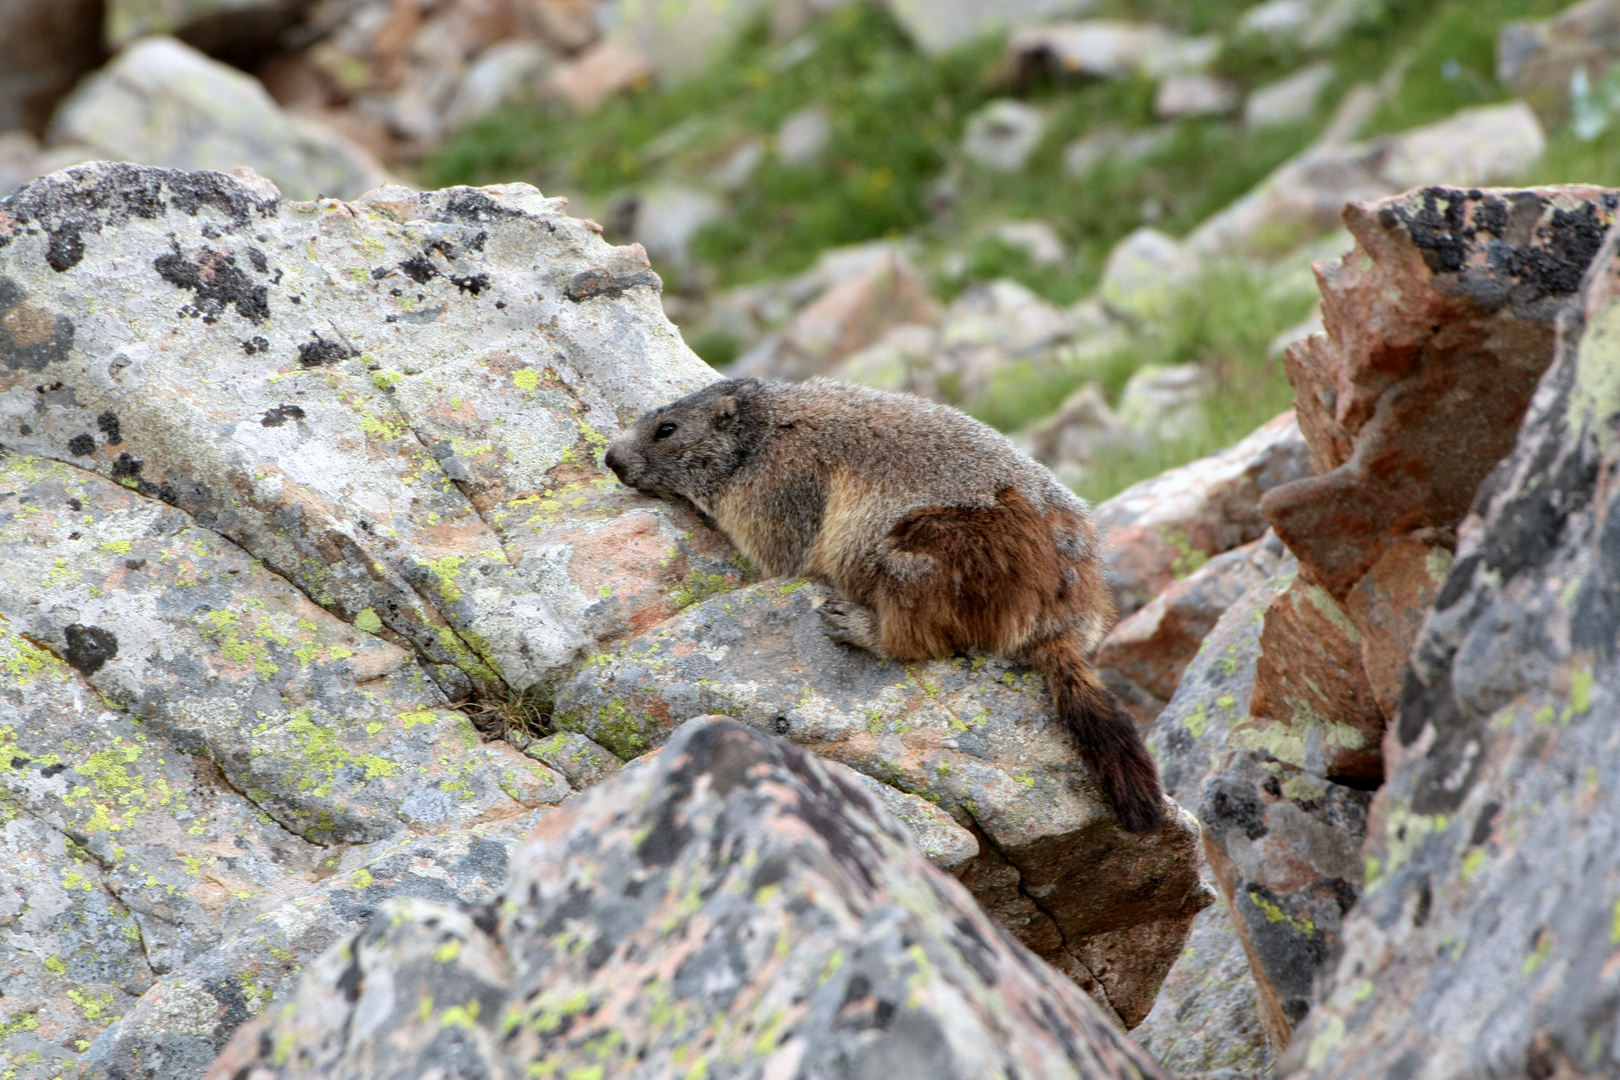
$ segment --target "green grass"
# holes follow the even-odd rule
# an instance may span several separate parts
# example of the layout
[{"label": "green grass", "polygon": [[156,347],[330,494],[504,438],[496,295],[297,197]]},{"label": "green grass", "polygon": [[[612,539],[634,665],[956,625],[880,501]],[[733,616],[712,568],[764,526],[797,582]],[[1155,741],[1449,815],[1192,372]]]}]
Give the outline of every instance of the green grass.
[{"label": "green grass", "polygon": [[1187,288],[1169,310],[1173,313],[1148,334],[1131,339],[1129,345],[1082,367],[1044,371],[1027,364],[1009,365],[980,400],[966,403],[966,411],[1002,430],[1016,430],[1055,411],[1065,396],[1086,381],[1097,381],[1114,401],[1132,374],[1143,366],[1197,362],[1212,374],[1215,388],[1206,401],[1206,427],[1187,440],[1158,442],[1140,452],[1116,454],[1093,465],[1078,493],[1099,502],[1131,484],[1230,444],[1292,406],[1292,394],[1279,358],[1268,357],[1268,346],[1277,335],[1305,319],[1315,298],[1296,289],[1281,290],[1241,264],[1215,269]]},{"label": "green grass", "polygon": [[[727,216],[698,234],[692,251],[699,276],[721,288],[797,273],[831,246],[908,235],[937,295],[947,302],[971,283],[1011,277],[1060,306],[1091,293],[1114,244],[1143,223],[1180,236],[1237,198],[1315,139],[1350,86],[1382,80],[1392,88],[1363,134],[1401,131],[1509,97],[1495,79],[1495,43],[1505,21],[1548,17],[1568,0],[1383,0],[1325,54],[1337,72],[1316,115],[1294,126],[1253,131],[1225,118],[1182,122],[1155,152],[1138,161],[1107,160],[1080,177],[1065,176],[1061,159],[1070,141],[1105,128],[1131,131],[1160,128],[1151,108],[1156,87],[1147,79],[1013,84],[998,40],[987,40],[943,58],[924,57],[878,3],[859,0],[816,22],[791,46],[772,43],[761,20],[699,76],[680,85],[630,94],[581,119],[558,107],[511,108],[461,133],[421,165],[419,180],[432,185],[529,180],[549,193],[579,195],[594,209],[616,193],[653,181],[701,184],[749,140],[764,140],[766,155],[743,189],[729,198]],[[1242,436],[1290,404],[1289,387],[1265,349],[1276,333],[1302,319],[1310,298],[1272,296],[1254,274],[1223,271],[1188,292],[1169,319],[1131,347],[1076,371],[1059,364],[1014,363],[970,410],[1009,431],[1050,413],[1073,387],[1094,378],[1115,394],[1142,363],[1201,362],[1217,376],[1208,432],[1107,463],[1088,480],[1086,494],[1096,498]],[[1318,57],[1230,33],[1247,5],[1223,0],[1100,0],[1093,16],[1156,20],[1186,32],[1225,34],[1215,69],[1251,91]],[[963,159],[959,149],[966,120],[989,100],[1021,95],[1047,112],[1047,132],[1025,171],[1014,175],[988,172]],[[1554,132],[1547,157],[1529,181],[1620,184],[1620,129],[1587,144]],[[771,153],[771,137],[785,117],[815,103],[833,118],[830,145],[817,163],[790,167]],[[1039,266],[989,233],[996,222],[1041,219],[1054,227],[1072,255],[1062,267]],[[738,343],[713,336],[693,340],[698,353],[719,366],[735,357]],[[657,267],[675,289],[682,285],[673,267]],[[942,180],[956,196],[941,210]]]}]

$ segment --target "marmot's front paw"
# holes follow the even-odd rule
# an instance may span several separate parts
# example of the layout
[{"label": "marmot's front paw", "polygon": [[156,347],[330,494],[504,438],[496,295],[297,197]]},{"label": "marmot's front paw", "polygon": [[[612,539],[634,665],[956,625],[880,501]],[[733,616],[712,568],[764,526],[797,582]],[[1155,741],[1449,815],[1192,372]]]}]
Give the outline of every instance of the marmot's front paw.
[{"label": "marmot's front paw", "polygon": [[824,624],[826,636],[833,641],[875,651],[876,641],[876,629],[873,613],[868,609],[845,599],[835,598],[824,602],[818,611]]}]

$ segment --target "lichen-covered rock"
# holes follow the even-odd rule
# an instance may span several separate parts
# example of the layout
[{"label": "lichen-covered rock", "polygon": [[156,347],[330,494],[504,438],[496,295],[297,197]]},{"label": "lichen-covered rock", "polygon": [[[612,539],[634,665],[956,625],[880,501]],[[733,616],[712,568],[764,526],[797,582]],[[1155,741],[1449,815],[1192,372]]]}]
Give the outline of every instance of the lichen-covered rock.
[{"label": "lichen-covered rock", "polygon": [[1274,487],[1310,476],[1310,461],[1292,411],[1275,418],[1232,447],[1137,484],[1095,507],[1096,520],[1108,533],[1108,573],[1123,620],[1215,556],[1261,538],[1268,526],[1259,508],[1260,498]]},{"label": "lichen-covered rock", "polygon": [[[110,707],[128,710],[146,730],[187,754],[199,754],[284,829],[317,843],[370,841],[412,826],[447,827],[512,816],[527,805],[558,802],[570,790],[564,778],[502,743],[483,745],[466,716],[451,710],[408,653],[335,619],[237,548],[198,526],[183,512],[73,466],[10,454],[0,463],[0,612],[21,635],[67,660]],[[90,848],[111,842],[119,800],[157,798],[148,792],[107,790]],[[36,755],[56,750],[57,732],[29,732]]]},{"label": "lichen-covered rock", "polygon": [[714,374],[684,347],[658,307],[659,283],[637,248],[614,249],[529,186],[456,190],[420,195],[385,187],[361,203],[287,203],[262,179],[98,164],[47,177],[0,204],[0,308],[9,331],[0,337],[0,445],[89,467],[187,510],[352,624],[414,648],[453,696],[498,677],[519,688],[552,675],[583,647],[666,619],[691,592],[741,581],[730,547],[690,516],[621,490],[595,459],[623,419],[710,381]]},{"label": "lichen-covered rock", "polygon": [[1374,807],[1368,862],[1373,882],[1344,929],[1345,951],[1285,1064],[1323,1078],[1375,1075],[1429,1078],[1486,1075],[1510,1078],[1609,1076],[1620,1066],[1615,1018],[1620,1009],[1620,937],[1616,916],[1620,765],[1616,736],[1620,606],[1620,250],[1612,232],[1587,276],[1583,316],[1563,322],[1557,360],[1540,382],[1511,456],[1491,475],[1458,531],[1457,559],[1415,647],[1390,744],[1401,759]]},{"label": "lichen-covered rock", "polygon": [[704,717],[685,726],[652,764],[623,774],[547,820],[517,860],[502,903],[485,919],[403,905],[319,961],[287,1008],[241,1031],[216,1064],[211,1077],[378,1077],[391,1075],[403,1055],[414,1071],[526,1075],[889,1076],[1163,1077],[1157,1065],[1118,1031],[1095,1004],[1004,934],[957,883],[928,864],[877,802],[799,748],[729,720]]},{"label": "lichen-covered rock", "polygon": [[558,689],[555,721],[629,757],[664,743],[679,724],[700,714],[721,713],[790,739],[901,790],[928,798],[982,838],[979,856],[955,870],[972,891],[1018,938],[1090,989],[1131,1026],[1147,1013],[1159,980],[1178,953],[1192,915],[1209,901],[1197,873],[1196,834],[1181,814],[1169,814],[1162,832],[1143,838],[1118,831],[1112,809],[1056,724],[1042,679],[1021,666],[983,656],[901,666],[828,641],[816,611],[825,592],[802,581],[774,580],[702,602],[652,632],[597,655]]},{"label": "lichen-covered rock", "polygon": [[240,1026],[291,996],[305,965],[346,936],[360,934],[381,908],[385,915],[400,904],[431,904],[461,910],[485,901],[506,879],[510,855],[520,847],[538,815],[526,815],[493,825],[337,850],[324,858],[299,890],[250,920],[239,921],[225,940],[180,970],[158,981],[87,1049],[74,1075],[87,1079],[111,1076],[200,1077]]},{"label": "lichen-covered rock", "polygon": [[[1259,995],[1243,941],[1234,928],[1229,906],[1223,900],[1197,914],[1185,949],[1167,976],[1150,1014],[1132,1033],[1177,1077],[1218,1077],[1234,1080],[1268,1076],[1272,1055],[1260,1017]],[[1242,719],[1253,687],[1264,614],[1272,599],[1292,582],[1297,568],[1290,556],[1272,577],[1250,589],[1225,611],[1186,670],[1173,698],[1156,720],[1147,738],[1168,792],[1181,803],[1197,806],[1200,786],[1222,758],[1232,726]]]}]

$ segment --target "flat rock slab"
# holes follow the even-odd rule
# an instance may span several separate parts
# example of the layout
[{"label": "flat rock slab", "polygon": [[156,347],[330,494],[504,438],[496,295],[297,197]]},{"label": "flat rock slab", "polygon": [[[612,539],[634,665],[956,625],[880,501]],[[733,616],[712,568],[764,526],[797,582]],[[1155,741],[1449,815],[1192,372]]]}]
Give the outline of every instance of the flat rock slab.
[{"label": "flat rock slab", "polygon": [[[716,376],[684,346],[659,307],[660,284],[639,248],[615,248],[527,185],[421,194],[385,187],[356,202],[289,203],[263,178],[93,163],[36,181],[0,207],[0,446],[82,465],[178,506],[260,559],[337,616],[416,650],[451,695],[497,680],[521,688],[550,675],[604,635],[630,630],[673,610],[670,598],[691,579],[741,580],[723,540],[691,541],[695,523],[647,500],[594,490],[609,483],[596,458],[624,420],[706,384]],[[617,578],[595,569],[604,550],[626,553]]]},{"label": "flat rock slab", "polygon": [[654,762],[609,781],[545,822],[517,859],[503,901],[482,917],[401,905],[316,963],[288,1008],[243,1029],[215,1064],[211,1077],[383,1077],[406,1055],[417,1070],[506,1075],[893,1076],[1164,1077],[1158,1066],[1125,1037],[1097,1005],[1009,937],[955,881],[932,866],[874,800],[801,749],[728,719],[702,718],[684,726]]},{"label": "flat rock slab", "polygon": [[661,745],[682,722],[703,714],[724,713],[808,747],[817,753],[933,803],[987,840],[979,857],[957,869],[976,896],[1024,942],[1096,992],[1130,1025],[1146,1014],[1159,980],[1178,953],[1192,915],[1209,902],[1197,872],[1197,833],[1185,814],[1169,814],[1162,832],[1140,838],[1120,831],[1105,797],[1055,724],[1044,680],[1024,667],[984,656],[913,665],[892,664],[826,639],[816,610],[826,593],[803,581],[772,580],[694,605],[675,620],[595,657],[558,690],[555,721],[629,757]]},{"label": "flat rock slab", "polygon": [[[65,660],[112,707],[121,708],[179,752],[201,757],[288,831],[318,843],[372,841],[410,827],[443,827],[508,817],[530,806],[560,801],[571,790],[560,774],[502,744],[483,744],[465,714],[451,710],[409,653],[342,623],[220,536],[197,526],[184,512],[70,465],[13,455],[0,460],[0,613],[31,640]],[[111,831],[119,809],[109,802],[100,832]]]}]

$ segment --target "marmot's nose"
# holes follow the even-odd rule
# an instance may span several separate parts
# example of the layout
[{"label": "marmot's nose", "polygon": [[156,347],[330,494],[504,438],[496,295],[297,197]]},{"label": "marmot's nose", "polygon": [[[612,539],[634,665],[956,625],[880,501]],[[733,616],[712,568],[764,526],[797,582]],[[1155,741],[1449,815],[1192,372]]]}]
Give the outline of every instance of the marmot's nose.
[{"label": "marmot's nose", "polygon": [[610,445],[604,457],[604,464],[624,483],[624,470],[625,464],[622,452],[618,444]]}]

